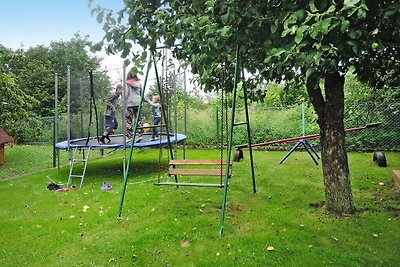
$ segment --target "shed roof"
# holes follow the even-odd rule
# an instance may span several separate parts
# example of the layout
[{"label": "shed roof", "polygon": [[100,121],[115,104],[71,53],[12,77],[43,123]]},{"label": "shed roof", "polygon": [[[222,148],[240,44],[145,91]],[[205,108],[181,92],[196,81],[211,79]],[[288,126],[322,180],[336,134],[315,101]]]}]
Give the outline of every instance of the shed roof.
[{"label": "shed roof", "polygon": [[0,130],[0,145],[3,144],[7,143],[12,142],[14,141],[12,137],[7,134],[1,127]]}]

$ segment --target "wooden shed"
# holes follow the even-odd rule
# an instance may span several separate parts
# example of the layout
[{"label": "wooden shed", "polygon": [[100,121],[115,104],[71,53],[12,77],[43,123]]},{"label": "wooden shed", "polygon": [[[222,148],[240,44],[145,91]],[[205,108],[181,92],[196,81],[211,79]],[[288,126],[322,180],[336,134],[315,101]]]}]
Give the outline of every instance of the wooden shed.
[{"label": "wooden shed", "polygon": [[0,165],[3,165],[4,163],[4,148],[5,144],[10,143],[12,143],[14,141],[12,137],[7,134],[1,127],[0,129]]}]

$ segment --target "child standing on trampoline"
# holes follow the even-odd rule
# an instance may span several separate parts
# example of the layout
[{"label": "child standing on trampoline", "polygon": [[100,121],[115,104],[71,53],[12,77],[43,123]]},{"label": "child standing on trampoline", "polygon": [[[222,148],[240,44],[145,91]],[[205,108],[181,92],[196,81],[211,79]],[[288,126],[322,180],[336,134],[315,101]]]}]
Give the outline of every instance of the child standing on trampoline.
[{"label": "child standing on trampoline", "polygon": [[152,137],[151,141],[158,140],[159,136],[158,131],[156,125],[158,125],[160,123],[161,119],[161,111],[160,98],[158,95],[154,95],[156,96],[153,96],[152,101],[151,101],[148,99],[145,100],[151,105],[151,109],[153,118]]},{"label": "child standing on trampoline", "polygon": [[105,144],[105,139],[107,139],[109,144],[111,141],[109,135],[113,133],[118,127],[118,123],[115,114],[116,109],[119,96],[122,94],[123,88],[121,85],[117,85],[115,91],[111,93],[108,97],[106,102],[105,119],[105,130],[103,134],[99,140],[101,143]]},{"label": "child standing on trampoline", "polygon": [[133,126],[134,118],[138,117],[138,127],[137,132],[138,136],[135,142],[141,142],[144,130],[143,129],[143,124],[141,114],[138,114],[138,111],[141,100],[141,96],[142,86],[136,74],[132,74],[132,70],[127,73],[127,82],[126,80],[127,85],[126,102],[127,110],[125,119],[126,135],[129,141],[133,136]]}]

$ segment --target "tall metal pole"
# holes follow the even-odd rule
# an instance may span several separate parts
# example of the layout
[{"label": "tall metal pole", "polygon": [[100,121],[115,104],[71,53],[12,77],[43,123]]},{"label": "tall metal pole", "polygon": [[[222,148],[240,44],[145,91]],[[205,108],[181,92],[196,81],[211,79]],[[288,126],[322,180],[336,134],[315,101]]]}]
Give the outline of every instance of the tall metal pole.
[{"label": "tall metal pole", "polygon": [[149,72],[151,65],[151,56],[148,61],[148,64],[145,79],[144,85],[141,94],[141,100],[138,109],[137,115],[135,120],[133,136],[131,142],[130,152],[129,155],[127,163],[126,161],[126,166],[124,174],[124,179],[119,206],[118,211],[118,219],[120,219],[120,215],[121,216],[123,203],[126,190],[129,169],[132,158],[135,140],[138,124],[142,108],[144,94],[146,87],[148,79]]},{"label": "tall metal pole", "polygon": [[71,131],[70,109],[71,84],[70,77],[71,76],[70,69],[70,65],[67,65],[67,150],[69,153],[69,163],[71,166],[72,162],[72,157],[70,147],[71,135],[70,131]]},{"label": "tall metal pole", "polygon": [[79,81],[79,86],[80,104],[80,137],[84,137],[83,122],[83,100],[84,102],[83,95],[83,85],[82,78],[80,78]]},{"label": "tall metal pole", "polygon": [[228,145],[226,165],[225,172],[225,178],[223,196],[221,211],[220,222],[220,237],[222,237],[224,228],[224,222],[226,205],[228,184],[230,181],[230,163],[232,146],[233,136],[233,129],[235,121],[235,113],[236,103],[237,87],[239,70],[239,63],[238,65],[239,57],[239,46],[237,46],[236,56],[236,60],[234,78],[233,99],[231,116]]},{"label": "tall metal pole", "polygon": [[216,112],[216,134],[217,132],[216,136],[216,140],[218,140],[220,137],[219,119],[219,109],[217,105],[215,110]]},{"label": "tall metal pole", "polygon": [[302,110],[302,136],[305,136],[305,112],[304,107],[304,103],[303,101],[301,106]]},{"label": "tall metal pole", "polygon": [[[170,135],[170,127],[169,123],[170,121],[167,117],[166,110],[165,112],[164,104],[168,107],[168,96],[167,96],[164,101],[164,96],[162,93],[161,87],[159,79],[158,71],[155,59],[153,53],[153,58],[155,69],[155,73],[157,81],[159,92],[160,98],[162,105],[162,118],[164,118],[164,120],[166,131],[167,141],[169,149],[171,160],[175,159],[174,158],[174,156],[171,144]],[[175,175],[175,179],[177,183],[177,179]],[[168,108],[168,113],[170,109]],[[164,83],[167,84],[167,83],[168,82]],[[167,87],[166,90],[167,92]],[[162,120],[161,123],[162,125]]]},{"label": "tall metal pole", "polygon": [[247,90],[245,85],[244,72],[244,67],[242,62],[241,67],[243,82],[243,87],[242,85],[244,97],[245,111],[247,131],[248,141],[249,153],[250,157],[251,169],[252,178],[253,188],[253,193],[256,193],[256,185],[254,169],[253,153],[252,146],[251,138],[250,123],[249,116],[247,98],[248,100],[247,94]]},{"label": "tall metal pole", "polygon": [[126,155],[126,129],[125,125],[126,125],[125,121],[126,115],[126,92],[127,88],[126,83],[126,68],[124,64],[123,69],[123,80],[122,78],[123,84],[123,89],[122,108],[122,115],[121,124],[124,125],[123,130],[123,173],[125,173]]},{"label": "tall metal pole", "polygon": [[177,96],[176,75],[176,71],[175,64],[173,64],[173,78],[174,102],[174,139],[175,137],[174,149],[175,159],[177,156],[177,131],[178,133],[177,126]]},{"label": "tall metal pole", "polygon": [[[83,100],[84,102],[83,95],[83,86],[82,77],[80,77],[79,80],[79,89],[80,107],[80,137],[82,138],[84,137],[83,122]],[[83,150],[82,153],[82,157],[84,160],[85,156],[85,150]]]},{"label": "tall metal pole", "polygon": [[56,159],[58,154],[55,146],[58,141],[58,73],[55,73],[54,98],[55,98],[54,109],[54,129],[53,156],[53,167],[56,167]]},{"label": "tall metal pole", "polygon": [[[187,96],[186,73],[186,68],[184,71],[184,133],[186,137],[187,135]],[[185,140],[183,143],[183,159],[186,159],[186,151]]]}]

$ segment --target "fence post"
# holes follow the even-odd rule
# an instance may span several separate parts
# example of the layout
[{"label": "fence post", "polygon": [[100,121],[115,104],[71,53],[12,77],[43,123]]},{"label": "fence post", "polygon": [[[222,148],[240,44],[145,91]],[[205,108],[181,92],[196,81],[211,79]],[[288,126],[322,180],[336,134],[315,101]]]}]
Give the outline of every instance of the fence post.
[{"label": "fence post", "polygon": [[54,95],[55,99],[54,110],[53,133],[53,168],[56,167],[56,158],[58,154],[57,153],[56,148],[55,146],[58,141],[58,73],[55,73],[55,83],[54,87],[55,91]]}]

